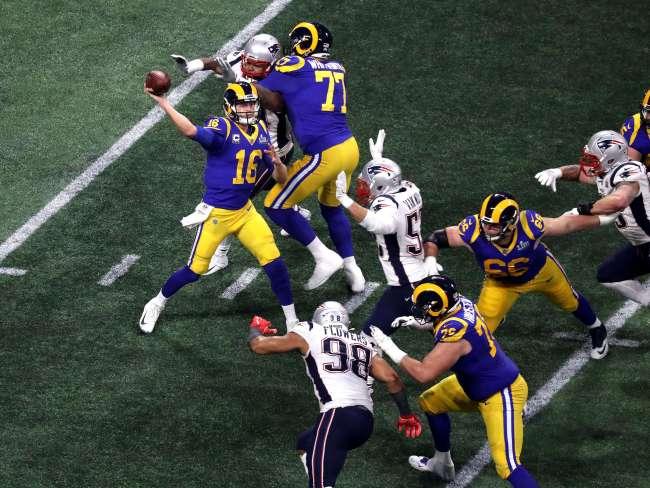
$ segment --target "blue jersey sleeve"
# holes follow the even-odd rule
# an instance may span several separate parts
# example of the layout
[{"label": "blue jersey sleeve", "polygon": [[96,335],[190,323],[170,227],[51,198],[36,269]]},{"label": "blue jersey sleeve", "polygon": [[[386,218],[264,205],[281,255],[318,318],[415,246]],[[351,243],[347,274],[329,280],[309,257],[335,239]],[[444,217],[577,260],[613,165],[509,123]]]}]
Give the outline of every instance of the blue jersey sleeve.
[{"label": "blue jersey sleeve", "polygon": [[480,225],[478,221],[478,215],[469,215],[458,224],[458,229],[461,239],[468,245],[473,243],[478,237],[480,233]]},{"label": "blue jersey sleeve", "polygon": [[204,127],[197,126],[197,132],[193,139],[200,143],[204,149],[211,151],[219,150],[223,148],[230,131],[230,127],[227,121],[220,117],[211,117],[205,123]]},{"label": "blue jersey sleeve", "polygon": [[435,331],[435,342],[444,342],[451,343],[456,342],[464,338],[466,332],[469,324],[464,320],[454,317],[452,317],[442,322]]},{"label": "blue jersey sleeve", "polygon": [[533,210],[525,210],[520,213],[520,218],[523,230],[529,239],[535,241],[541,238],[545,230],[543,218],[540,214]]},{"label": "blue jersey sleeve", "polygon": [[282,93],[290,92],[296,89],[294,81],[297,74],[302,70],[305,65],[305,60],[297,56],[287,56],[282,58],[275,64],[272,72],[265,78],[257,83],[270,90]]},{"label": "blue jersey sleeve", "polygon": [[635,133],[635,125],[634,116],[626,118],[621,127],[620,132],[629,144],[631,143],[631,138],[633,133]]}]

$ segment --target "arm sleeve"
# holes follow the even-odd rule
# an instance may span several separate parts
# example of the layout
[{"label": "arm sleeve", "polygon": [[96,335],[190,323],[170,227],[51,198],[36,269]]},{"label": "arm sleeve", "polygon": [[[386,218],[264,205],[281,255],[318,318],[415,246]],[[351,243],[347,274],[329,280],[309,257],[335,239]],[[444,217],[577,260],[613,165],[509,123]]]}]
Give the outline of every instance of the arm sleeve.
[{"label": "arm sleeve", "polygon": [[222,149],[229,131],[226,123],[224,119],[217,117],[206,120],[205,127],[197,126],[197,132],[193,139],[197,141],[204,149],[212,151]]},{"label": "arm sleeve", "polygon": [[397,232],[397,225],[399,216],[397,206],[394,200],[384,197],[377,197],[372,203],[365,218],[359,224],[374,234],[391,234]]}]

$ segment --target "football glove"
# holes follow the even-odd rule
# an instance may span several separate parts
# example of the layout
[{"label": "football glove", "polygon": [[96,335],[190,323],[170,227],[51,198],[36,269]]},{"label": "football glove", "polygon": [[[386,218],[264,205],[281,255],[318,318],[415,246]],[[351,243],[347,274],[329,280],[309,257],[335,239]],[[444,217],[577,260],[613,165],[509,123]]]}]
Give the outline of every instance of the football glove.
[{"label": "football glove", "polygon": [[438,275],[443,271],[443,267],[437,262],[437,258],[433,256],[427,256],[424,261],[424,265],[427,275],[427,276]]},{"label": "football glove", "polygon": [[345,172],[341,171],[337,176],[335,183],[336,183],[336,191],[335,195],[338,201],[342,204],[344,208],[348,208],[355,202],[347,194],[347,176]]},{"label": "football glove", "polygon": [[377,160],[381,159],[383,154],[383,147],[385,136],[385,130],[381,129],[378,133],[376,143],[371,137],[369,140],[369,146],[370,152],[372,159]]},{"label": "football glove", "polygon": [[374,326],[370,327],[371,334],[377,344],[391,359],[391,360],[397,364],[399,364],[401,361],[407,354],[398,347],[389,336],[385,335],[380,329]]},{"label": "football glove", "polygon": [[546,186],[551,188],[553,192],[556,192],[556,181],[562,177],[562,170],[559,168],[552,168],[536,173],[535,177],[541,185]]},{"label": "football glove", "polygon": [[422,431],[422,426],[420,421],[418,417],[414,414],[407,415],[400,415],[396,425],[398,432],[404,432],[404,435],[408,438],[415,438],[419,437]]},{"label": "football glove", "polygon": [[433,322],[426,321],[422,319],[418,319],[412,316],[400,316],[393,320],[391,324],[392,328],[406,327],[410,329],[423,330],[433,330],[434,326]]},{"label": "football glove", "polygon": [[190,75],[198,71],[202,71],[204,68],[204,62],[200,59],[196,59],[189,61],[182,55],[173,54],[169,56],[176,62],[176,65],[180,72],[185,76]]},{"label": "football glove", "polygon": [[258,331],[263,335],[273,335],[277,333],[277,329],[271,327],[272,323],[262,317],[258,316],[254,316],[251,321],[249,327]]},{"label": "football glove", "polygon": [[237,76],[227,59],[221,56],[217,56],[215,59],[221,68],[222,72],[219,76],[225,81],[229,83],[233,83],[237,81]]},{"label": "football glove", "polygon": [[561,214],[561,216],[574,215],[579,215],[578,210],[576,207],[573,208]]}]

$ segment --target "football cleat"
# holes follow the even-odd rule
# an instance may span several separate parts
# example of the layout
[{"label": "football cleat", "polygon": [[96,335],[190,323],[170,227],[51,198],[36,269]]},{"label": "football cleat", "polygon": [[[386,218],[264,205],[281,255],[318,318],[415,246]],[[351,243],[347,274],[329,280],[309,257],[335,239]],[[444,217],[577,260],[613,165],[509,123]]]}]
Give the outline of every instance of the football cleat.
[{"label": "football cleat", "polygon": [[607,337],[607,331],[604,325],[602,323],[600,326],[589,330],[591,338],[592,344],[592,348],[590,352],[590,357],[596,360],[603,359],[608,353],[609,347]]},{"label": "football cleat", "polygon": [[145,306],[139,321],[139,328],[143,333],[148,334],[152,332],[161,313],[165,306],[165,304],[160,302],[159,298],[154,296]]},{"label": "football cleat", "polygon": [[321,286],[337,271],[343,267],[343,259],[335,252],[328,249],[327,255],[317,261],[312,275],[304,286],[305,290],[312,290]]},{"label": "football cleat", "polygon": [[[302,217],[303,216],[307,221],[310,221],[312,216],[311,211],[303,207],[296,205],[295,207],[294,205],[294,210],[298,211]],[[289,233],[283,229],[281,229],[280,234],[283,237],[288,237]]]},{"label": "football cleat", "polygon": [[208,269],[203,276],[212,274],[218,271],[227,267],[229,263],[227,253],[223,253],[217,250],[211,259],[209,264]]},{"label": "football cleat", "polygon": [[360,293],[364,291],[366,282],[362,271],[356,263],[351,265],[345,264],[344,269],[346,280],[350,288],[353,293]]},{"label": "football cleat", "polygon": [[409,456],[409,462],[410,466],[419,471],[424,472],[430,472],[436,475],[445,481],[452,481],[455,477],[455,468],[450,456],[449,453],[443,453],[437,452],[432,459],[424,456]]}]

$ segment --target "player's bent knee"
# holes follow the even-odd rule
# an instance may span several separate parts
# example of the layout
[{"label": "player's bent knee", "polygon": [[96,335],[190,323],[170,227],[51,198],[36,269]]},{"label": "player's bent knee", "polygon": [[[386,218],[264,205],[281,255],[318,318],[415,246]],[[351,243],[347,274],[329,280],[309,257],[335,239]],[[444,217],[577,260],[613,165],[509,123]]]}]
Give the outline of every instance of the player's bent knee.
[{"label": "player's bent knee", "polygon": [[191,271],[199,275],[203,275],[208,271],[209,267],[210,259],[207,259],[199,257],[195,257],[192,261],[191,265],[188,267]]},{"label": "player's bent knee", "polygon": [[436,396],[433,392],[425,391],[418,398],[418,403],[421,410],[426,413],[435,415],[439,414],[444,413],[444,409],[439,406],[435,400]]},{"label": "player's bent knee", "polygon": [[498,462],[495,462],[495,468],[497,473],[499,477],[505,480],[506,479],[510,476],[512,472],[509,468],[507,464],[502,463]]}]

